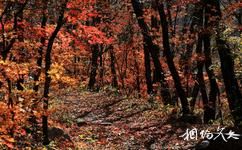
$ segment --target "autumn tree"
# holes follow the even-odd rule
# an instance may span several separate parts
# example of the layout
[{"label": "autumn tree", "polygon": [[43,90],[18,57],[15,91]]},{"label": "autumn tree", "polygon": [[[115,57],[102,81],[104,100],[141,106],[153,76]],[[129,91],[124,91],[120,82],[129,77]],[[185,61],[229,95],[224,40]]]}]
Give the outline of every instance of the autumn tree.
[{"label": "autumn tree", "polygon": [[151,57],[153,61],[155,68],[156,77],[157,81],[159,81],[161,85],[161,94],[163,98],[163,100],[167,105],[167,103],[171,103],[171,96],[168,89],[168,85],[165,79],[164,72],[161,66],[160,61],[157,54],[160,51],[159,46],[154,44],[150,35],[148,26],[147,25],[144,20],[143,15],[142,4],[139,2],[135,0],[133,0],[132,3],[134,11],[138,20],[139,27],[141,28],[141,31],[143,35],[144,49],[145,60],[145,64],[146,72],[145,70],[147,87],[147,91],[150,95],[153,92],[151,75],[150,58]]}]

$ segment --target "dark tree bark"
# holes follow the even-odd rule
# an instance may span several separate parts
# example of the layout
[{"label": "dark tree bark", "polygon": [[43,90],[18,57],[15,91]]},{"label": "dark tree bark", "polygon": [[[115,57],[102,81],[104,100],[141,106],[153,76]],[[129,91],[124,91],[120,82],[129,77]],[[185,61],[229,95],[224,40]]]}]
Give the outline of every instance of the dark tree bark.
[{"label": "dark tree bark", "polygon": [[[221,65],[221,69],[224,83],[226,92],[231,113],[235,121],[235,126],[237,126],[242,127],[242,98],[240,88],[237,81],[234,70],[234,62],[231,51],[225,40],[223,40],[217,33],[216,39]],[[204,1],[207,5],[206,4],[207,10],[208,12],[206,16],[210,27],[215,27],[217,28],[216,32],[220,33],[219,26],[219,22],[221,19],[222,13],[221,15],[220,4],[218,0],[213,1],[205,0]]]},{"label": "dark tree bark", "polygon": [[172,78],[173,78],[176,89],[176,91],[181,101],[183,114],[189,114],[190,112],[190,111],[186,94],[182,86],[179,75],[176,69],[175,65],[173,61],[173,56],[170,48],[169,37],[168,24],[166,16],[164,11],[164,7],[163,4],[156,1],[159,9],[159,13],[161,22],[162,30],[163,44],[164,50],[164,54],[167,60],[167,62],[169,69],[171,72]]},{"label": "dark tree bark", "polygon": [[[186,49],[186,51],[182,56],[180,61],[182,62],[183,67],[184,77],[186,77],[186,89],[187,97],[193,96],[191,97],[196,99],[196,98],[199,91],[199,87],[197,88],[193,88],[196,90],[192,91],[190,86],[189,85],[189,80],[192,74],[191,66],[192,64],[191,58],[193,53],[193,48],[195,44],[196,34],[194,27],[194,23],[193,25],[194,20],[192,19],[190,20],[193,20],[188,30],[186,28],[188,27],[185,22],[184,25],[183,29],[184,33],[186,33],[190,32],[190,34],[188,36],[189,39],[195,41],[189,42],[189,43],[185,45]],[[191,16],[191,18],[193,18],[197,17],[195,12]]]},{"label": "dark tree bark", "polygon": [[150,75],[151,73],[150,66],[150,62],[147,62],[149,61],[151,55],[155,68],[156,78],[157,78],[161,85],[161,94],[163,98],[163,100],[165,104],[172,103],[171,98],[170,92],[169,91],[169,87],[165,79],[164,72],[161,66],[160,61],[158,55],[157,55],[160,50],[158,46],[153,43],[151,35],[149,33],[149,29],[147,25],[144,20],[143,15],[142,5],[136,0],[132,0],[132,4],[133,6],[134,12],[136,15],[140,29],[142,30],[144,45],[145,62],[146,74],[146,80],[148,92],[148,94],[151,94],[153,91],[152,84],[152,80]]},{"label": "dark tree bark", "polygon": [[[205,61],[205,65],[206,71],[208,75],[210,84],[209,101],[208,107],[207,111],[204,112],[204,117],[205,118],[209,119],[207,121],[211,120],[215,120],[216,110],[216,100],[219,95],[219,89],[216,80],[215,75],[212,69],[210,69],[210,67],[212,64],[211,56],[210,55],[211,51],[210,44],[210,36],[205,34],[204,39],[204,47]],[[206,120],[204,119],[204,123]]]},{"label": "dark tree bark", "polygon": [[[13,16],[13,21],[14,19],[13,26],[13,30],[17,33],[20,29],[20,33],[17,37],[13,37],[8,44],[5,40],[5,36],[3,35],[2,35],[3,41],[3,49],[1,50],[1,54],[4,61],[6,61],[7,57],[17,38],[18,38],[19,41],[23,41],[23,35],[22,37],[23,30],[24,29],[17,25],[19,21],[22,21],[23,17],[23,11],[28,2],[28,0],[26,0],[23,4],[15,3],[15,5],[17,5],[16,11]],[[8,88],[8,96],[9,94],[8,101],[8,105],[10,108],[13,107],[14,103],[12,96],[12,81],[7,77],[5,72],[2,72],[3,75],[7,82]],[[8,13],[8,8],[10,8],[13,4],[12,2],[8,2],[8,3],[0,19],[1,20],[2,30],[4,35],[5,30],[4,32],[3,15],[4,15]],[[23,88],[21,85],[22,82],[23,84],[23,77],[21,80],[21,75],[19,80],[18,78],[17,85],[17,89],[19,90],[23,90]],[[14,122],[15,113],[13,109],[11,111],[11,120]],[[10,129],[10,134],[13,138],[14,134],[14,127],[13,125]],[[2,84],[1,82],[0,85]]]},{"label": "dark tree bark", "polygon": [[[8,2],[5,7],[2,13],[1,12],[0,21],[1,25],[1,29],[2,35],[1,33],[2,42],[0,44],[0,49],[1,47],[0,53],[3,58],[3,52],[6,48],[6,38],[4,32],[5,34],[5,28],[4,21],[3,17],[7,14],[11,5],[12,4]],[[1,86],[2,84],[2,82],[0,82]]]},{"label": "dark tree bark", "polygon": [[14,37],[13,39],[11,39],[9,43],[6,47],[2,52],[2,57],[4,61],[7,59],[8,54],[10,51],[12,47],[16,40]]},{"label": "dark tree bark", "polygon": [[[212,116],[209,115],[209,112],[211,112],[211,109],[209,105],[209,100],[207,94],[206,87],[203,74],[203,70],[205,62],[206,61],[202,58],[197,58],[199,59],[197,63],[198,63],[197,65],[198,71],[197,76],[197,80],[199,84],[200,88],[201,95],[202,95],[204,114],[204,123],[208,123]],[[203,40],[201,32],[198,39],[197,52],[198,56],[202,57],[202,46]]]},{"label": "dark tree bark", "polygon": [[[198,81],[196,81],[192,90],[191,97],[192,98],[190,104],[191,110],[193,113],[195,106],[197,97],[199,93],[199,89],[200,89]],[[198,78],[198,75],[195,77]]]},{"label": "dark tree bark", "polygon": [[111,60],[110,66],[111,64],[110,68],[111,66],[112,80],[112,85],[114,88],[118,88],[117,74],[116,71],[115,65],[115,61],[116,57],[115,59],[115,54],[113,50],[113,49],[112,45],[109,51]]},{"label": "dark tree bark", "polygon": [[104,59],[103,61],[104,57],[103,59],[104,48],[103,45],[100,45],[99,60],[100,68],[99,72],[100,78],[100,85],[98,86],[103,86],[103,85],[104,81],[103,83],[104,69]]},{"label": "dark tree bark", "polygon": [[[18,26],[17,22],[19,17],[23,14],[23,11],[27,4],[29,0],[27,0],[22,4],[21,5],[19,9],[18,9],[16,13],[14,13],[14,22],[13,29],[16,30],[17,30]],[[15,37],[11,39],[8,45],[5,46],[5,49],[2,50],[2,54],[3,60],[6,60],[9,53],[12,47],[16,40],[16,37]],[[2,21],[2,16],[1,19]]]},{"label": "dark tree bark", "polygon": [[[210,44],[211,34],[212,34],[210,30],[211,30],[210,28],[214,26],[216,22],[216,21],[211,20],[211,18],[213,15],[215,16],[219,15],[217,13],[213,8],[215,8],[219,6],[215,3],[217,2],[213,2],[205,0],[205,18],[204,29],[205,27],[203,39],[204,43],[205,64],[205,66],[209,79],[210,84],[209,101],[209,106],[208,104],[209,110],[207,116],[210,116],[207,118],[214,120],[216,116],[216,101],[218,96],[219,98],[219,88],[216,81],[215,75],[212,69],[210,69],[211,64],[212,66],[211,52],[211,48]],[[220,111],[219,109],[218,111]],[[215,6],[216,5],[218,6]]]},{"label": "dark tree bark", "polygon": [[155,75],[158,82],[160,83],[161,87],[161,94],[163,98],[164,103],[165,105],[168,104],[172,104],[171,96],[169,90],[169,86],[165,79],[164,71],[163,70],[161,66],[160,61],[158,56],[159,56],[158,54],[160,50],[158,46],[154,45],[151,39],[152,38],[149,38],[145,40],[148,42],[150,53],[151,56],[155,67],[155,71],[156,75]]},{"label": "dark tree bark", "polygon": [[94,89],[94,84],[95,86],[97,71],[98,64],[97,60],[98,62],[99,51],[97,43],[96,45],[93,45],[92,48],[92,58],[91,62],[92,60],[91,68],[90,77],[88,87],[90,90]]},{"label": "dark tree bark", "polygon": [[[197,94],[198,96],[199,88],[200,90],[203,102],[204,107],[204,111],[207,112],[208,104],[208,98],[207,94],[206,87],[203,74],[204,62],[203,58],[201,58],[202,56],[202,42],[203,44],[201,33],[200,34],[198,37],[198,43],[196,48],[196,52],[200,58],[198,58],[197,63],[197,70],[196,80],[192,94],[192,108],[196,107],[195,106],[196,100]],[[205,120],[207,120],[207,116],[206,114],[204,117],[205,118],[206,118]],[[203,121],[207,123],[209,121]]]},{"label": "dark tree bark", "polygon": [[[12,38],[8,44],[7,44],[5,40],[5,36],[3,35],[2,35],[3,39],[3,50],[1,52],[2,57],[4,61],[6,60],[8,55],[16,40],[16,37]],[[14,21],[13,28],[16,32],[18,28],[18,19],[23,17],[23,11],[28,2],[28,0],[27,0],[22,4],[20,5],[18,10],[14,14]],[[11,4],[13,3],[9,2],[6,7],[0,18],[2,26],[2,30],[4,34],[5,30],[4,32],[3,16],[8,13],[8,9],[13,5]],[[19,79],[17,86],[18,90],[23,90],[23,88],[20,83],[24,81],[23,80],[22,78],[20,81]],[[7,78],[8,86],[9,86],[12,84],[10,80],[6,77]],[[11,97],[9,99],[9,103],[13,104],[13,101]],[[10,87],[9,87],[9,94],[10,95],[11,95],[11,91]]]},{"label": "dark tree bark", "polygon": [[143,12],[140,2],[136,0],[132,0],[132,5],[138,21],[138,23],[142,31],[143,36],[143,40],[144,44],[143,43],[144,49],[144,54],[145,70],[145,74],[147,89],[147,93],[149,94],[153,93],[153,87],[152,82],[151,71],[150,56],[149,49],[145,36],[147,36],[148,32],[148,28],[142,17],[143,17]]},{"label": "dark tree bark", "polygon": [[[14,17],[13,30],[17,32],[19,27],[18,25],[18,21],[21,21],[23,17],[23,11],[28,2],[28,0],[26,0],[23,4],[19,5],[18,9],[17,10],[15,14],[14,12]],[[1,52],[2,57],[4,61],[6,60],[8,55],[16,40],[16,37],[15,37],[10,40],[9,44],[5,43],[7,41],[3,41],[4,43],[4,48]],[[5,77],[8,84],[9,102],[7,102],[11,105],[9,106],[13,106],[13,100],[10,95],[11,95],[11,88],[12,83],[10,79],[9,78],[5,76],[5,73],[3,73]],[[2,20],[3,15],[7,14],[8,7],[9,7],[13,4],[9,3],[8,4],[6,7],[6,9],[3,13],[1,17],[1,22],[3,25],[3,20]],[[23,79],[19,80],[18,79],[17,86],[18,90],[23,90],[23,88],[20,83],[23,82]],[[19,36],[18,35],[19,40],[23,40],[23,37]],[[3,38],[4,40],[4,36],[3,34]],[[4,29],[5,28],[1,29],[4,30]]]},{"label": "dark tree bark", "polygon": [[[64,13],[66,8],[67,0],[62,4],[62,6],[59,18],[58,17],[57,25],[54,31],[50,37],[48,41],[47,50],[46,48],[45,65],[45,81],[44,85],[43,106],[44,110],[46,111],[48,110],[49,94],[50,85],[51,81],[51,77],[49,75],[48,71],[50,70],[51,64],[51,55],[52,47],[54,43],[54,41],[58,33],[65,22],[64,17]],[[43,143],[44,145],[48,145],[49,144],[48,131],[48,117],[45,113],[42,117],[43,138]]]},{"label": "dark tree bark", "polygon": [[[204,108],[204,122],[208,124],[209,120],[214,120],[216,115],[216,100],[219,95],[219,89],[216,81],[214,72],[213,71],[210,67],[212,65],[211,54],[210,38],[211,34],[209,29],[212,24],[208,21],[209,17],[211,14],[211,8],[208,8],[209,3],[208,5],[206,2],[201,1],[201,3],[198,3],[197,11],[195,11],[194,15],[197,19],[194,21],[193,25],[196,24],[199,26],[201,31],[198,32],[199,36],[198,43],[197,47],[201,47],[200,49],[204,48],[204,50],[202,54],[202,50],[197,51],[198,54],[201,55],[204,53],[205,58],[201,63],[199,59],[198,62],[198,77],[198,81],[202,81],[202,83],[200,82],[197,84],[195,84],[193,95],[193,101],[192,103],[194,106],[195,102],[195,98],[197,91],[197,85],[200,85],[200,88],[203,100]],[[203,78],[203,67],[205,64],[206,71],[208,75],[210,83],[210,86],[209,99],[206,92],[206,86],[204,82],[204,79],[200,79]],[[205,17],[204,19],[203,13],[205,9]],[[203,21],[205,22],[203,26]]]},{"label": "dark tree bark", "polygon": [[[198,62],[198,67],[197,65],[198,71],[198,82],[199,84],[202,97],[204,106],[207,107],[208,103],[208,98],[207,94],[206,87],[203,74],[204,63],[204,59],[202,58],[197,58],[199,59]],[[197,53],[198,55],[202,57],[202,41],[203,43],[201,36],[199,39],[198,37]]]},{"label": "dark tree bark", "polygon": [[167,11],[168,23],[169,27],[172,31],[172,36],[174,32],[173,29],[173,24],[171,12],[171,1],[166,0],[165,2],[167,7]]},{"label": "dark tree bark", "polygon": [[[37,83],[39,80],[39,78],[41,74],[42,63],[43,57],[43,49],[45,45],[45,41],[46,41],[45,35],[43,35],[40,40],[41,44],[41,45],[38,50],[38,53],[39,55],[37,59],[37,68],[38,66],[36,74],[34,76],[34,80],[35,84],[33,88],[34,91],[37,92],[39,88],[39,85]],[[44,0],[43,0],[43,4],[44,4],[42,15],[43,15],[41,23],[41,28],[44,29],[45,29],[45,28],[47,21],[47,17],[45,12],[47,8],[47,2]]]},{"label": "dark tree bark", "polygon": [[[20,42],[24,42],[24,36],[23,38],[24,28],[18,25],[17,24],[21,23],[23,20],[23,11],[21,11],[18,16],[15,16],[14,18],[14,22],[15,30],[18,34],[18,39]],[[24,82],[24,80],[23,75],[19,75],[16,86],[17,86],[17,90],[21,90],[22,91],[24,89],[22,85]],[[24,59],[25,53],[24,47],[21,47],[20,50],[20,57],[21,55],[20,59]],[[20,8],[20,10],[22,6],[20,5],[22,4],[17,4]],[[17,60],[19,62],[24,60]]]},{"label": "dark tree bark", "polygon": [[242,98],[239,86],[237,80],[235,76],[234,67],[234,62],[230,48],[226,46],[226,42],[218,37],[217,36],[217,40],[216,40],[218,48],[221,64],[221,69],[224,83],[228,100],[230,109],[235,121],[235,125],[238,126],[242,127]]},{"label": "dark tree bark", "polygon": [[[46,41],[45,35],[43,35],[40,39],[41,45],[38,50],[38,53],[39,55],[37,59],[37,68],[36,72],[33,77],[34,77],[34,85],[33,90],[36,92],[38,92],[39,88],[39,84],[37,83],[41,74],[42,65],[43,57],[43,50],[45,45],[45,41]],[[33,102],[32,108],[31,112],[32,112],[30,117],[29,120],[32,127],[33,138],[36,139],[38,139],[37,131],[38,127],[38,124],[37,119],[33,112],[34,109],[37,108],[37,99],[34,99]],[[46,25],[47,21],[46,11],[47,7],[47,1],[45,0],[42,1],[44,8],[43,6],[42,15],[43,15],[41,23],[41,28],[44,29]]]},{"label": "dark tree bark", "polygon": [[145,75],[146,79],[147,91],[148,94],[152,94],[153,92],[153,87],[152,83],[151,70],[150,57],[149,50],[147,46],[148,45],[144,45],[144,57],[145,61],[144,59],[145,63]]},{"label": "dark tree bark", "polygon": [[[94,85],[95,87],[97,73],[98,65],[98,58],[101,54],[102,56],[101,47],[100,49],[101,45],[99,44],[95,44],[91,46],[92,52],[91,66],[91,70],[89,79],[88,88],[90,90],[94,90]],[[94,26],[97,24],[101,22],[101,18],[99,17],[93,17],[91,21],[89,21],[85,22],[89,25]]]}]

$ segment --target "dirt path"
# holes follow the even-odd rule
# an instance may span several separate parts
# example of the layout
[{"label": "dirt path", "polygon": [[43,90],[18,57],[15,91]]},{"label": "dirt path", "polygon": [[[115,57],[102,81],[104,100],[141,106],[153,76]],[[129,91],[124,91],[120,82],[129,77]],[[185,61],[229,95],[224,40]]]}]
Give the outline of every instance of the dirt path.
[{"label": "dirt path", "polygon": [[192,125],[186,124],[181,122],[177,123],[172,119],[168,117],[174,110],[162,107],[162,104],[158,102],[150,103],[146,100],[112,95],[113,96],[108,96],[108,94],[103,92],[98,93],[84,92],[83,93],[68,95],[62,98],[57,104],[52,106],[56,109],[54,114],[51,118],[52,125],[57,127],[63,129],[70,138],[75,148],[80,149],[113,149],[117,150],[140,149],[187,149],[191,146],[191,142],[188,143],[181,138],[178,137],[183,134],[188,126],[192,129]]}]

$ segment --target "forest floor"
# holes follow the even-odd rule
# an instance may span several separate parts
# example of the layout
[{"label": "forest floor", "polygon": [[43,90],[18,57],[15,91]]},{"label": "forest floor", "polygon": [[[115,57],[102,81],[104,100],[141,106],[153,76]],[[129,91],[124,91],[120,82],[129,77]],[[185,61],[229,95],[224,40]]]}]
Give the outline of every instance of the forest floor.
[{"label": "forest floor", "polygon": [[180,137],[182,135],[186,132],[186,129],[191,129],[195,128],[200,129],[207,129],[208,126],[203,125],[200,123],[191,124],[180,121],[176,119],[177,115],[176,109],[171,107],[163,107],[162,103],[158,101],[149,101],[146,99],[130,98],[108,93],[109,92],[90,92],[85,91],[81,92],[72,92],[55,101],[51,106],[53,112],[50,118],[50,130],[49,134],[51,141],[50,146],[54,149],[89,149],[99,150],[106,149],[110,150],[147,149],[188,149],[199,141],[187,141]]}]

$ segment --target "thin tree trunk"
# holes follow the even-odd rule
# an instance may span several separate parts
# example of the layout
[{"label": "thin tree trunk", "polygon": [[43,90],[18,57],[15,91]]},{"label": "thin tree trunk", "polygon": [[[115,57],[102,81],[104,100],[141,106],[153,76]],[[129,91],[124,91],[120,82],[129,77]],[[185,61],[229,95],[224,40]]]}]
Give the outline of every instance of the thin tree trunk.
[{"label": "thin tree trunk", "polygon": [[45,81],[44,88],[43,103],[43,107],[45,111],[44,115],[42,117],[43,136],[43,143],[44,145],[48,145],[49,144],[48,131],[48,118],[47,114],[45,114],[48,109],[49,96],[49,92],[51,80],[51,78],[49,75],[48,71],[50,70],[51,64],[51,53],[53,44],[55,39],[57,35],[64,23],[64,13],[66,8],[67,0],[62,4],[60,15],[57,22],[57,25],[54,31],[50,37],[48,41],[48,42],[45,59]]},{"label": "thin tree trunk", "polygon": [[[46,41],[45,35],[43,35],[40,40],[41,44],[41,45],[38,50],[38,53],[39,55],[37,59],[37,68],[38,66],[36,74],[34,76],[34,80],[35,84],[33,89],[36,93],[37,91],[38,93],[39,85],[37,82],[39,81],[39,78],[41,74],[42,63],[43,57],[43,49],[45,45],[45,41]],[[41,28],[44,29],[45,29],[46,23],[47,23],[47,19],[46,12],[45,12],[47,8],[47,4],[46,0],[43,0],[43,4],[44,6],[42,14],[43,14],[42,20],[41,23]]]},{"label": "thin tree trunk", "polygon": [[[141,4],[137,1],[136,0],[132,0],[132,2],[133,8],[137,18],[139,26],[142,31],[144,44],[145,63],[146,73],[146,77],[147,89],[148,94],[151,94],[153,91],[151,75],[150,65],[150,61],[148,62],[149,61],[151,55],[155,68],[156,76],[161,85],[161,94],[163,98],[164,104],[171,103],[171,96],[169,91],[168,88],[169,87],[165,79],[164,72],[162,69],[159,58],[157,54],[160,50],[158,46],[153,43],[151,36],[149,33],[149,29],[143,18],[143,12]],[[149,55],[150,53],[150,57]]]},{"label": "thin tree trunk", "polygon": [[209,78],[210,84],[209,101],[208,107],[209,110],[206,115],[206,113],[203,114],[207,116],[210,121],[211,119],[213,120],[217,119],[215,118],[216,112],[216,101],[219,91],[219,89],[216,80],[215,75],[212,69],[210,69],[210,67],[212,64],[211,56],[210,55],[211,51],[210,44],[210,39],[209,35],[205,35],[204,38],[204,45],[205,63],[205,67]]},{"label": "thin tree trunk", "polygon": [[182,86],[179,75],[176,69],[175,65],[173,61],[173,58],[172,53],[170,47],[169,38],[168,25],[166,17],[164,10],[164,7],[162,3],[159,3],[157,0],[157,3],[159,7],[159,12],[162,28],[163,45],[164,49],[164,54],[167,60],[167,62],[169,69],[171,72],[172,77],[174,81],[176,89],[176,91],[181,101],[183,114],[189,114],[190,112],[187,97],[185,92]]},{"label": "thin tree trunk", "polygon": [[[18,10],[14,15],[14,21],[13,28],[16,32],[18,27],[18,23],[17,21],[19,17],[21,18],[23,14],[23,11],[28,2],[28,0],[26,0],[25,3],[22,4]],[[16,37],[15,37],[11,39],[8,45],[5,45],[5,42],[4,44],[4,48],[1,54],[4,61],[6,61],[8,55],[16,40]],[[13,99],[11,97],[11,84],[12,84],[10,79],[7,76],[6,79],[9,87],[8,90],[9,98],[8,102],[9,104],[13,104]],[[18,88],[19,89],[21,89],[19,85]],[[5,74],[4,72],[3,74]],[[2,21],[2,18],[1,19]]]},{"label": "thin tree trunk", "polygon": [[[196,29],[195,31],[195,26],[196,24],[199,28],[197,29],[200,29],[202,25],[203,20],[202,17],[203,8],[201,6],[199,2],[196,6],[196,7],[192,16],[192,20],[190,28],[190,32],[198,36],[196,49],[196,53],[200,55],[201,55],[202,51],[202,38],[200,34],[197,34]],[[194,110],[196,102],[197,97],[199,93],[200,88],[199,81],[204,82],[204,80],[203,76],[202,76],[198,74],[198,70],[195,78],[195,84],[191,93],[192,100],[191,101],[191,107],[192,111]],[[192,44],[190,45],[188,45],[187,48],[188,48],[187,53],[191,53],[192,55],[192,50],[188,50],[191,49]],[[205,99],[204,98],[206,99],[207,95],[205,98],[206,88],[205,90],[205,92],[204,89],[200,91],[202,92],[203,97],[201,98]],[[197,60],[197,69],[199,70],[199,60]],[[198,77],[200,76],[200,78]]]},{"label": "thin tree trunk", "polygon": [[[21,24],[21,23],[23,20],[23,11],[21,11],[18,16],[15,17],[14,20],[15,23],[13,23],[17,25],[14,26],[16,26],[15,31],[18,32],[19,32],[18,37],[19,42],[24,42],[24,36],[23,38],[24,28],[18,25],[17,24]],[[17,89],[17,90],[21,90],[22,91],[24,89],[22,85],[24,82],[24,80],[23,75],[19,75],[19,79],[17,81],[17,85],[16,83]],[[16,60],[20,63],[21,59],[24,59],[25,54],[24,49],[24,47],[21,47],[20,50],[20,60]],[[23,7],[19,4],[18,4],[20,8]]]},{"label": "thin tree trunk", "polygon": [[[216,37],[216,42],[218,49],[221,65],[221,69],[224,83],[227,96],[230,109],[232,114],[235,121],[235,126],[237,126],[242,127],[242,98],[239,85],[235,75],[234,68],[234,61],[232,55],[231,50],[227,44],[226,45],[226,41],[221,38],[219,34],[217,34]],[[207,21],[209,24],[210,28],[215,27],[217,28],[217,33],[220,33],[219,26],[219,20],[220,22],[222,16],[220,8],[220,4],[218,0],[213,1],[205,0],[204,1],[206,5],[207,13],[206,17],[208,18]],[[210,18],[214,17],[213,18],[213,19]]]},{"label": "thin tree trunk", "polygon": [[114,88],[118,88],[117,74],[116,71],[115,65],[115,61],[116,57],[115,59],[115,54],[113,50],[113,47],[111,47],[109,51],[110,52],[111,64],[110,62],[111,67],[112,79],[112,85]]},{"label": "thin tree trunk", "polygon": [[197,97],[199,93],[199,89],[200,89],[198,81],[196,81],[191,94],[191,99],[192,97],[190,105],[192,113],[194,110],[195,106]]},{"label": "thin tree trunk", "polygon": [[[198,61],[198,80],[199,84],[202,97],[203,101],[204,113],[204,123],[208,123],[209,121],[209,120],[213,119],[213,115],[210,113],[212,108],[213,108],[213,107],[209,105],[209,101],[206,89],[206,87],[203,74],[203,70],[205,62],[204,58],[200,58]],[[200,38],[198,40],[199,43],[202,43],[197,45],[197,49],[200,49],[198,50],[197,51],[198,55],[201,56],[202,56],[202,50],[203,36],[202,38],[199,34]],[[215,114],[214,115],[215,117]]]},{"label": "thin tree trunk", "polygon": [[102,87],[104,82],[103,83],[104,69],[104,63],[103,56],[104,46],[102,45],[100,45],[99,59],[100,69],[99,71],[100,75],[100,85],[98,85]]},{"label": "thin tree trunk", "polygon": [[92,59],[91,70],[89,82],[88,87],[90,90],[94,89],[94,84],[95,86],[97,71],[98,64],[97,60],[98,62],[99,51],[97,43],[96,45],[93,45],[92,48]]},{"label": "thin tree trunk", "polygon": [[217,37],[216,42],[217,42],[218,48],[221,64],[221,69],[224,83],[228,100],[230,109],[235,121],[235,125],[241,127],[242,125],[242,98],[239,86],[237,80],[235,76],[234,67],[234,60],[233,60],[230,48],[226,47],[226,42],[219,37]]},{"label": "thin tree trunk", "polygon": [[151,73],[151,68],[150,59],[149,48],[145,37],[148,32],[148,28],[144,21],[144,19],[140,17],[143,17],[143,11],[141,5],[138,1],[134,0],[132,0],[132,5],[138,21],[139,26],[142,31],[143,36],[143,40],[144,44],[143,43],[144,49],[144,55],[145,69],[145,73],[147,89],[147,93],[149,94],[153,93],[153,89]]},{"label": "thin tree trunk", "polygon": [[[211,52],[211,47],[210,43],[211,37],[211,33],[210,28],[211,28],[215,25],[216,21],[214,21],[210,18],[213,16],[217,16],[216,7],[219,7],[214,0],[213,2],[211,1],[204,0],[205,4],[205,31],[203,41],[204,39],[204,46],[205,62],[205,66],[209,79],[210,83],[209,102],[209,106],[210,112],[206,115],[210,116],[210,119],[216,119],[216,101],[218,96],[219,98],[219,88],[216,81],[215,75],[213,71],[210,67],[212,65]],[[215,8],[215,12],[214,10],[213,8]],[[218,111],[220,111],[219,109]],[[215,6],[216,5],[218,6]]]},{"label": "thin tree trunk", "polygon": [[[145,43],[144,46],[144,53],[145,69],[145,75],[146,79],[147,91],[148,94],[152,94],[153,92],[153,87],[152,82],[151,71],[150,56],[148,47]],[[144,37],[143,40],[145,40]]]},{"label": "thin tree trunk", "polygon": [[[34,85],[33,90],[36,92],[38,92],[39,86],[39,84],[37,83],[41,74],[42,63],[43,55],[43,51],[45,44],[45,35],[43,35],[40,39],[41,45],[38,50],[38,53],[39,55],[37,59],[37,67],[38,67],[35,74],[34,75]],[[37,108],[37,101],[35,98],[33,101],[32,109],[31,111],[32,113],[29,119],[30,123],[31,123],[32,127],[33,138],[36,139],[38,138],[37,132],[38,124],[37,119],[33,112],[34,109]],[[44,29],[46,25],[47,21],[47,17],[45,12],[47,8],[47,2],[48,1],[44,0],[42,2],[44,6],[42,14],[43,14],[42,20],[41,23],[41,28]]]}]

